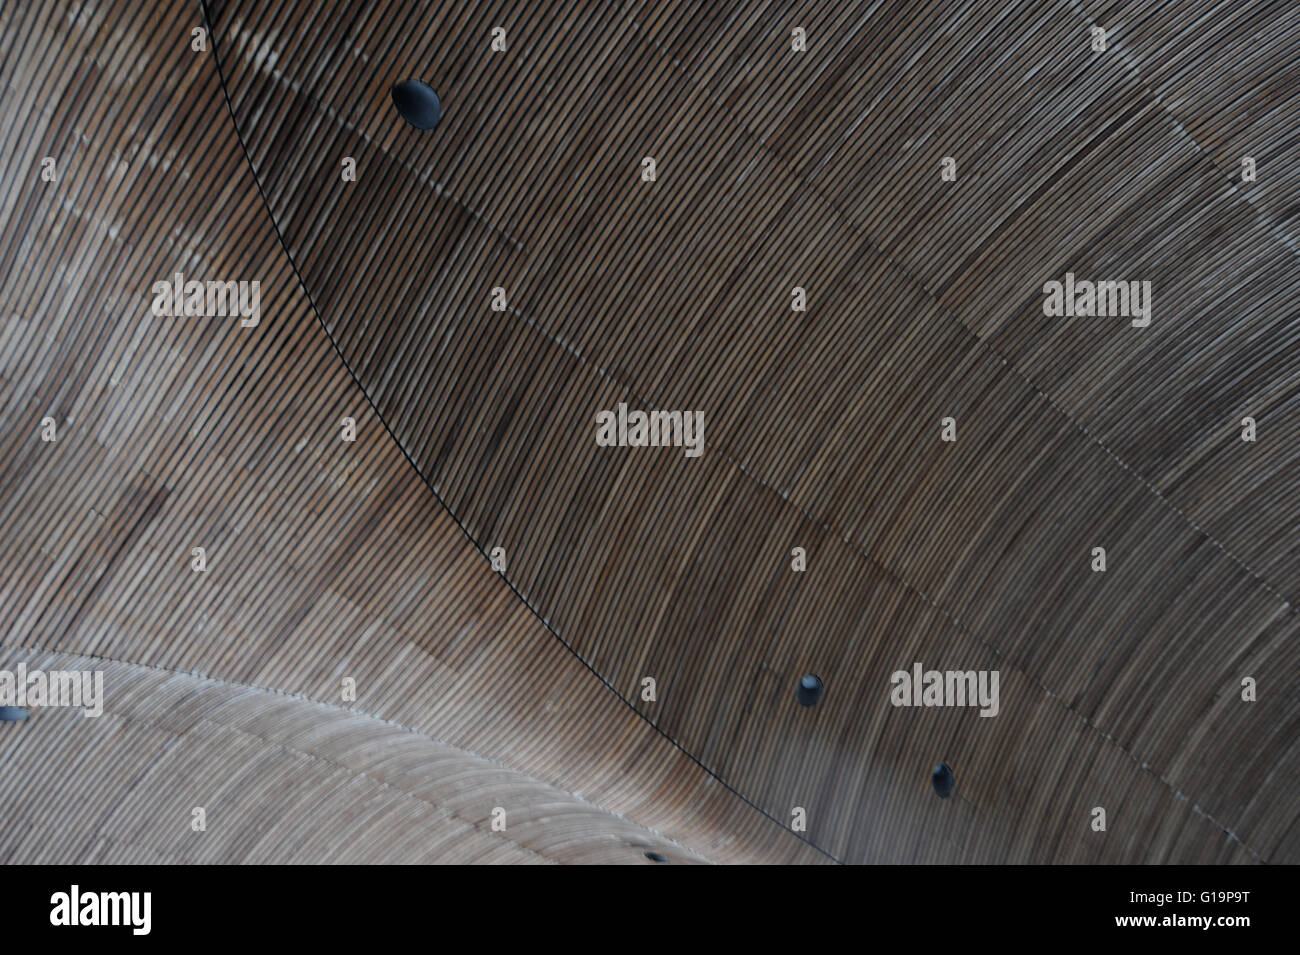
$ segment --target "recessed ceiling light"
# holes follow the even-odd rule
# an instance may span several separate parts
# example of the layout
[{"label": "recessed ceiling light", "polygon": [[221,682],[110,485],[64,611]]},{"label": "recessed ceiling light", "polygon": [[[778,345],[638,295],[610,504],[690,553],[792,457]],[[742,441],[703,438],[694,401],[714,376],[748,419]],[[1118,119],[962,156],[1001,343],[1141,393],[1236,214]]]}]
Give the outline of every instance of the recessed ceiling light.
[{"label": "recessed ceiling light", "polygon": [[955,785],[955,777],[951,768],[944,762],[935,767],[932,773],[932,784],[936,793],[942,798],[948,798],[953,792]]},{"label": "recessed ceiling light", "polygon": [[434,90],[423,81],[412,79],[395,84],[392,88],[391,93],[394,104],[400,115],[411,125],[421,130],[430,130],[437,126],[441,118],[442,110],[439,98]]},{"label": "recessed ceiling light", "polygon": [[817,675],[809,674],[802,677],[796,693],[798,702],[805,707],[810,707],[816,704],[819,700],[823,690],[823,685],[821,680]]}]

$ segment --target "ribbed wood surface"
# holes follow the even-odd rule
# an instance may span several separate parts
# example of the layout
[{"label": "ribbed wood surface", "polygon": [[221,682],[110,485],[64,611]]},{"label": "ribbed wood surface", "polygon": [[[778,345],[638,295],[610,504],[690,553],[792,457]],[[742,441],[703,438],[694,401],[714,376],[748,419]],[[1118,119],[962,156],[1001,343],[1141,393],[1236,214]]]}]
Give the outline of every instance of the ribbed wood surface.
[{"label": "ribbed wood surface", "polygon": [[[1300,7],[1276,4],[936,3],[312,4],[248,2],[3,9],[5,242],[1,611],[6,644],[104,657],[338,703],[341,677],[358,680],[358,709],[496,761],[719,861],[1297,861],[1300,857],[1300,621],[1300,334],[1295,209],[1300,176]],[[263,323],[152,317],[149,288],[178,270],[196,278],[261,280]],[[595,414],[618,404],[703,412],[707,450],[597,448]],[[1152,282],[1151,327],[1116,318],[1045,318],[1042,285],[1065,275]],[[1001,712],[890,706],[891,672],[925,668],[1001,671]],[[411,76],[430,81],[445,105],[438,129],[418,133],[394,115],[388,87]],[[797,706],[793,687],[809,671],[827,686],[817,708]],[[944,760],[957,772],[956,796],[936,799],[928,770]],[[542,856],[607,862],[605,850],[579,843]],[[188,48],[206,13],[214,52]],[[44,155],[59,157],[59,183],[39,181]],[[497,851],[469,839],[448,861]],[[211,568],[192,574],[189,548],[203,545]],[[58,442],[38,440],[45,414],[60,422]],[[1258,442],[1238,440],[1244,415],[1258,419]],[[1110,35],[1105,54],[1088,47],[1095,22]],[[342,416],[357,418],[357,442],[338,440]],[[1258,160],[1258,182],[1240,182],[1243,155]],[[793,807],[807,809],[807,833],[788,831]],[[1259,680],[1259,702],[1240,700],[1244,676]],[[1108,832],[1089,829],[1093,806],[1107,808]],[[942,417],[957,419],[957,442],[939,440]],[[792,27],[807,30],[808,52],[790,51]],[[506,572],[493,574],[484,554],[501,546]],[[808,571],[791,571],[791,548],[807,548]],[[957,158],[957,182],[940,180],[942,157]],[[1107,572],[1090,570],[1092,547],[1107,548]],[[793,287],[807,289],[808,311],[791,312]]]},{"label": "ribbed wood surface", "polygon": [[[672,862],[700,861],[677,845],[552,787],[396,725],[306,700],[173,672],[62,654],[8,654],[5,665],[11,671],[20,659],[31,670],[102,670],[112,690],[102,715],[90,719],[71,709],[51,710],[45,718],[28,721],[4,741],[7,771],[0,781],[6,824],[0,836],[0,856],[38,863],[90,862],[95,864],[308,862],[312,863],[393,862],[535,863],[539,862],[648,863],[645,852],[655,852]],[[493,810],[500,809],[500,828],[492,829]]]},{"label": "ribbed wood surface", "polygon": [[[2,546],[0,609],[6,645],[94,655],[97,659],[192,671],[210,678],[340,703],[343,677],[357,681],[357,711],[393,721],[542,780],[718,860],[817,861],[827,858],[745,804],[624,705],[550,635],[469,545],[375,419],[312,315],[274,235],[225,108],[212,57],[189,50],[198,10],[180,4],[84,8],[80,21],[55,6],[4,6],[4,168],[32,172],[7,181],[3,259]],[[263,320],[250,330],[231,319],[153,317],[150,288],[179,269],[194,275],[261,280]],[[58,184],[39,181],[41,157],[61,157]],[[340,441],[339,419],[356,418],[357,442]],[[56,442],[39,440],[44,416],[58,421]],[[194,546],[206,546],[207,572],[190,569]],[[337,840],[350,839],[349,818],[336,817]],[[131,795],[146,803],[169,795],[139,788]],[[30,724],[0,724],[0,733],[26,733]],[[379,844],[368,861],[395,857]]]}]

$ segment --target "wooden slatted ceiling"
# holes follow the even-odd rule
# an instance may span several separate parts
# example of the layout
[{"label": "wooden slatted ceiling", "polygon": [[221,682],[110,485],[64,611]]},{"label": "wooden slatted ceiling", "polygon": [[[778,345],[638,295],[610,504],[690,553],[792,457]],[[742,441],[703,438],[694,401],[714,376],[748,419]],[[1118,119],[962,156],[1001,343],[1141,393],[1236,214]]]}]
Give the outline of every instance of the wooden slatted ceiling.
[{"label": "wooden slatted ceiling", "polygon": [[[655,5],[591,3],[563,6],[210,4],[234,118],[305,289],[298,287],[234,139],[211,60],[187,51],[193,9],[167,6],[163,16],[99,9],[66,36],[35,12],[4,35],[41,35],[48,53],[7,46],[26,90],[61,91],[62,67],[93,50],[96,77],[45,126],[108,166],[127,141],[136,148],[110,189],[64,180],[75,215],[26,181],[6,201],[6,256],[29,275],[5,284],[6,329],[4,418],[26,426],[5,464],[5,641],[186,669],[335,702],[340,674],[357,675],[363,710],[492,757],[719,859],[814,860],[782,824],[802,804],[813,844],[850,861],[1286,861],[1297,857],[1296,767],[1295,326],[1285,309],[1296,272],[1280,194],[1239,188],[1207,103],[1230,98],[1234,147],[1259,136],[1283,149],[1295,102],[1258,95],[1295,57],[1294,18],[1224,10],[1221,15],[1261,34],[1245,77],[1222,75],[1223,45],[1178,27],[1185,63],[1169,68],[1170,30],[1154,6],[1131,8],[1109,57],[1087,51],[1088,9],[1073,4]],[[193,271],[263,280],[261,330],[147,319],[147,287],[194,253]],[[1153,327],[1042,319],[1041,283],[1066,271],[1155,282]],[[703,457],[593,448],[593,414],[618,402],[705,411],[709,447]],[[936,668],[1002,670],[1001,715],[888,706],[888,674],[917,660]],[[388,426],[477,547],[506,546],[511,590],[486,567],[399,454],[315,323],[308,296]],[[386,90],[407,75],[432,80],[448,109],[436,133],[422,137],[395,120]],[[778,822],[761,818],[636,720],[558,644],[558,636],[661,730]],[[61,466],[33,437],[42,409],[61,404],[84,439]],[[958,795],[942,803],[928,791],[928,768],[943,758],[957,769]],[[211,540],[221,572],[195,587],[187,548]],[[814,711],[794,705],[794,683],[811,669],[829,688]],[[1258,407],[1265,438],[1234,444],[1239,416]],[[24,138],[8,147],[22,169],[55,147]],[[1237,701],[1242,674],[1274,682],[1254,706]],[[788,53],[792,17],[810,31],[809,55]],[[4,113],[15,129],[42,107],[32,95]],[[938,158],[958,156],[959,183],[939,183]],[[1107,806],[1111,834],[1088,831],[1091,806]],[[342,414],[358,417],[358,444],[337,442]],[[958,444],[937,442],[942,415],[959,419]],[[1087,571],[1091,546],[1111,552],[1107,575]],[[493,57],[488,30],[505,25],[511,50]],[[792,286],[809,288],[809,313],[788,311]],[[641,156],[658,157],[660,181],[638,181]],[[789,572],[793,545],[808,547],[810,572]],[[509,315],[487,308],[493,286],[509,290]],[[340,182],[341,156],[358,158],[359,182]],[[52,358],[46,334],[52,319],[69,346]],[[659,701],[639,701],[641,676],[658,678]],[[65,247],[22,241],[42,229]],[[69,255],[83,221],[97,232]],[[114,225],[130,256],[102,239]]]},{"label": "wooden slatted ceiling", "polygon": [[[292,3],[270,10],[231,3],[217,22],[235,114],[289,248],[322,317],[399,440],[481,547],[507,546],[512,581],[559,633],[658,725],[744,792],[770,792],[774,815],[786,804],[790,772],[815,775],[823,792],[883,765],[880,725],[899,718],[882,696],[888,673],[919,659],[938,667],[1011,666],[1053,704],[1087,723],[1178,793],[1197,770],[1188,739],[1209,735],[1207,705],[1239,682],[1240,648],[1266,652],[1294,686],[1294,584],[1297,325],[1271,306],[1295,287],[1292,253],[1276,223],[1260,213],[1152,92],[1121,45],[1107,61],[1088,50],[1088,18],[1065,4],[926,6],[921,18],[817,8],[811,36],[836,36],[835,63],[789,55],[781,14],[765,10],[757,33],[677,4],[655,14],[598,4],[537,6],[526,16],[479,7],[305,19]],[[621,399],[643,407],[704,409],[710,436],[707,458],[601,451],[583,423]],[[1126,321],[1044,320],[1040,285],[1067,272],[1154,280],[1158,321],[1139,335]],[[432,137],[393,126],[386,79],[410,74],[432,80],[448,109]],[[788,717],[789,688],[805,668],[850,691],[826,702],[816,733],[837,742],[819,754]],[[868,805],[859,780],[833,852],[869,857]],[[1277,432],[1243,454],[1239,416],[1259,406]],[[1201,802],[1228,832],[1258,791]],[[1207,295],[1206,271],[1232,250],[1228,268],[1255,281]],[[1215,495],[1161,477],[1191,471],[1217,457]],[[914,605],[906,624],[864,600],[863,585],[893,589],[891,604]],[[1279,70],[1298,34],[1278,29],[1258,70]],[[1261,508],[1279,532],[1238,533],[1234,515]],[[792,544],[809,544],[815,571],[796,579],[787,569]],[[1106,577],[1088,572],[1089,548],[1105,542],[1115,563]],[[1179,370],[1221,369],[1219,386],[1189,389]],[[938,180],[938,158],[959,153],[962,188]],[[516,40],[511,53],[492,55],[487,33],[500,22]],[[331,172],[344,155],[356,156],[361,180],[344,186]],[[637,700],[642,675],[669,682],[656,704]],[[956,448],[936,441],[944,413],[962,422]],[[1108,405],[1115,427],[1095,413],[1113,379],[1128,399]],[[805,318],[788,311],[794,284],[817,300]],[[509,290],[512,322],[487,308],[495,286]],[[744,34],[718,60],[708,65],[718,32]],[[639,182],[641,156],[657,156],[662,181]],[[1005,787],[1008,769],[997,752],[983,780]],[[899,49],[925,51],[915,71],[898,70]],[[909,649],[918,631],[927,606],[932,645]],[[1258,764],[1291,758],[1293,732]],[[1008,50],[1038,70],[998,70]],[[1189,263],[1188,238],[1216,223]],[[253,50],[274,48],[275,68],[263,68]],[[1291,772],[1272,777],[1279,806]]]},{"label": "wooden slatted ceiling", "polygon": [[[0,832],[0,856],[43,864],[236,863],[366,863],[379,858],[398,864],[429,862],[534,864],[539,862],[644,863],[647,850],[677,864],[702,861],[672,842],[565,793],[490,761],[386,722],[308,700],[169,671],[66,654],[7,652],[4,667],[12,672],[20,660],[30,670],[102,670],[111,689],[100,717],[84,718],[78,709],[52,709],[20,726],[5,742],[7,771],[0,779],[6,824]],[[492,810],[509,803],[502,829],[492,829]]]},{"label": "wooden slatted ceiling", "polygon": [[[0,603],[5,645],[87,654],[109,662],[199,672],[207,678],[281,690],[338,705],[343,676],[357,680],[357,712],[393,721],[532,776],[642,827],[665,832],[712,860],[823,861],[827,858],[729,792],[610,693],[544,629],[468,544],[377,422],[322,333],[278,244],[224,108],[212,59],[188,49],[196,11],[187,3],[148,9],[126,4],[72,12],[43,5],[3,8],[5,168],[38,170],[13,180],[4,205],[3,352]],[[190,275],[243,275],[262,282],[262,323],[250,330],[231,320],[154,318],[150,286],[179,269]],[[133,791],[134,811],[161,820],[170,791],[203,788],[202,774]],[[4,724],[7,768],[44,745],[44,735],[25,735],[49,716],[39,710],[29,724]],[[164,757],[147,751],[136,761],[101,761],[102,789],[121,787],[135,767]],[[408,852],[383,843],[339,849],[340,857],[391,862]],[[346,805],[319,815],[334,845],[353,838]],[[8,773],[8,793],[48,793],[55,778]],[[227,831],[207,860],[244,858],[240,833]],[[141,831],[139,851],[167,852],[175,831]],[[60,156],[58,187],[39,181],[40,157]],[[339,441],[339,420],[349,414],[359,422],[356,444]],[[40,421],[47,413],[59,422],[57,442],[39,442]],[[432,854],[450,861],[478,853],[472,842]],[[207,549],[207,573],[189,569],[194,545]],[[556,849],[558,861],[588,857],[578,850]],[[86,816],[86,839],[108,837]],[[38,858],[16,846],[6,862]],[[242,772],[237,753],[225,770]],[[512,806],[509,790],[494,805]]]}]

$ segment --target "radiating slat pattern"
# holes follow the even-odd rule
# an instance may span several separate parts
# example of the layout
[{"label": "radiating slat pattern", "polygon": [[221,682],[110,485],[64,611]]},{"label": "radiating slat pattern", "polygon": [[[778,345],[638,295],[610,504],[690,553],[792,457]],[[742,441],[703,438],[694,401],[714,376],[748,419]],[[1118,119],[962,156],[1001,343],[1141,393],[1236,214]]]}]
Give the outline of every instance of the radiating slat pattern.
[{"label": "radiating slat pattern", "polygon": [[[344,677],[357,681],[354,708],[492,760],[670,838],[711,861],[824,861],[828,858],[730,792],[621,702],[547,632],[468,543],[385,433],[322,332],[280,248],[226,111],[212,57],[190,50],[190,31],[203,22],[194,6],[8,5],[3,8],[4,144],[5,192],[0,483],[0,611],[5,645],[92,655],[99,660],[192,672],[214,680],[283,691],[338,706]],[[153,317],[151,285],[179,270],[198,279],[260,280],[262,319],[250,330],[231,318]],[[405,856],[386,842],[352,846],[352,821],[342,805],[319,813],[338,858],[386,862]],[[31,724],[0,724],[13,760],[46,737],[21,734],[58,711],[35,710]],[[164,791],[131,789],[132,811],[158,819]],[[480,850],[445,831],[442,861],[468,860]],[[245,859],[238,832],[209,841],[231,848],[203,858]],[[57,183],[40,181],[41,157],[56,156]],[[103,836],[93,815],[83,815],[85,844]],[[9,774],[5,793],[23,793],[36,782]],[[342,417],[357,419],[357,441],[340,441]],[[146,841],[138,847],[164,853],[171,830]],[[567,862],[589,854],[558,847],[545,858]],[[41,419],[57,422],[57,441],[41,442]],[[191,570],[196,546],[206,548],[207,572]],[[32,861],[39,856],[15,848],[5,861]],[[182,775],[168,792],[201,784]],[[241,771],[243,757],[232,753],[229,772]],[[628,861],[646,861],[624,845]]]},{"label": "radiating slat pattern", "polygon": [[[1300,621],[1300,348],[1295,233],[1300,17],[1280,4],[1083,2],[635,2],[372,4],[213,0],[197,8],[5,10],[6,167],[29,171],[5,196],[4,357],[4,642],[171,668],[336,704],[343,676],[358,680],[357,709],[497,761],[719,861],[1296,861],[1300,856]],[[201,278],[262,279],[263,324],[150,317],[148,287],[182,269]],[[620,403],[703,412],[706,450],[597,448],[594,416]],[[1001,672],[1001,712],[891,706],[890,675],[913,665]],[[1152,323],[1043,315],[1043,284],[1066,275],[1153,283]],[[439,90],[445,118],[430,134],[395,117],[388,88],[416,76]],[[793,687],[809,671],[827,685],[817,708],[797,706]],[[954,799],[930,792],[929,768],[943,760],[957,771]],[[39,182],[39,158],[66,155],[58,185]],[[191,52],[189,30],[207,22],[213,50]],[[38,441],[44,414],[61,423],[59,443]],[[204,545],[212,568],[190,572],[190,547]],[[357,418],[358,441],[339,441],[342,416]],[[1258,419],[1258,441],[1238,439],[1245,415]],[[1258,181],[1240,181],[1245,155],[1259,160]],[[807,833],[788,829],[795,806],[807,810]],[[1241,700],[1242,678],[1258,680],[1258,702]],[[808,571],[791,570],[791,548],[807,549]],[[484,558],[496,546],[508,555],[501,575]],[[957,420],[957,442],[939,440],[945,416]],[[1108,31],[1105,53],[1089,46],[1094,25]],[[582,849],[544,857],[606,861]]]},{"label": "radiating slat pattern", "polygon": [[[1244,101],[1288,71],[1300,24],[1278,10],[1247,77],[1222,71],[1220,44],[1171,30],[1151,5],[1112,25],[1108,56],[1089,48],[1093,12],[1071,4],[581,4],[404,6],[306,16],[301,5],[225,3],[215,16],[217,44],[239,127],[294,262],[343,355],[425,477],[482,548],[507,547],[510,579],[552,628],[663,730],[776,816],[813,790],[812,838],[841,858],[909,858],[891,838],[915,825],[926,766],[957,747],[988,826],[1024,822],[1020,799],[1050,799],[1021,845],[959,848],[955,858],[1106,858],[1081,825],[1067,843],[1046,837],[1081,812],[1056,790],[1006,791],[1010,774],[1056,779],[1085,754],[1029,741],[1042,726],[1080,722],[1130,764],[1107,788],[1196,795],[1193,816],[1261,858],[1260,800],[1280,812],[1267,844],[1284,840],[1294,819],[1296,508],[1300,327],[1285,307],[1298,275],[1284,224],[1235,183],[1235,167],[1180,110],[1213,87]],[[944,718],[890,707],[888,675],[918,659],[939,668],[995,667],[1034,702],[960,733],[930,735]],[[706,456],[596,448],[593,416],[623,399],[641,408],[703,409],[708,423]],[[1041,285],[1066,273],[1153,282],[1155,321],[1145,330],[1120,319],[1045,320]],[[386,87],[406,75],[431,81],[446,104],[443,124],[430,136],[394,123]],[[1243,718],[1286,728],[1264,754],[1237,748],[1221,777],[1206,778],[1199,754]],[[1230,707],[1247,662],[1282,679],[1270,704]],[[911,721],[924,719],[908,800],[886,783]],[[813,719],[790,705],[794,680],[815,670],[832,690]],[[1274,116],[1259,112],[1236,136],[1285,150]],[[1268,436],[1253,446],[1236,439],[1245,413],[1267,423]],[[1242,31],[1262,28],[1257,9],[1218,10]],[[1117,858],[1167,859],[1154,836]],[[1188,61],[1175,72],[1150,61],[1162,44]],[[1091,573],[1088,554],[1099,544],[1111,555],[1106,575]],[[791,546],[810,550],[808,574],[790,573]],[[956,445],[937,440],[945,414],[960,421]],[[809,53],[790,52],[790,26],[808,30]],[[957,184],[937,175],[945,155],[960,157]],[[807,315],[790,312],[792,287],[809,290]],[[334,174],[345,155],[357,160],[356,184]],[[638,698],[645,675],[662,684],[659,701]],[[640,181],[642,157],[656,157],[659,180]],[[508,51],[491,52],[492,27],[506,28]],[[491,310],[493,288],[507,290],[508,313]]]}]

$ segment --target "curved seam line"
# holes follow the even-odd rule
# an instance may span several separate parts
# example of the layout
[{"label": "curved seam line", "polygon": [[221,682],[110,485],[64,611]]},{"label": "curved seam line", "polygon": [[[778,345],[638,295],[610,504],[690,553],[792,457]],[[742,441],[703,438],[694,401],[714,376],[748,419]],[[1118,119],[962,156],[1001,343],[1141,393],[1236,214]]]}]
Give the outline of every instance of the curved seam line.
[{"label": "curved seam line", "polygon": [[[279,245],[286,258],[313,313],[343,365],[382,426],[407,462],[454,523],[471,543],[480,558],[491,563],[478,542],[437,492],[388,425],[382,414],[343,354],[323,318],[278,228],[271,205],[258,176],[240,129],[226,83],[218,51],[217,34],[213,28],[207,0],[200,0],[212,45],[212,53],[217,75],[235,134]],[[800,836],[751,800],[703,763],[680,743],[660,728],[623,696],[570,645],[531,605],[507,577],[496,574],[530,613],[612,694],[639,718],[736,797],[776,825],[785,834],[811,847],[836,863],[844,861],[811,840]]]}]

